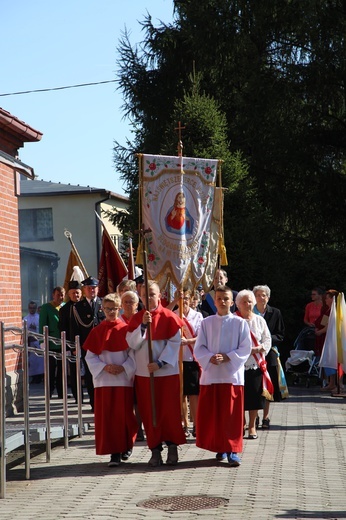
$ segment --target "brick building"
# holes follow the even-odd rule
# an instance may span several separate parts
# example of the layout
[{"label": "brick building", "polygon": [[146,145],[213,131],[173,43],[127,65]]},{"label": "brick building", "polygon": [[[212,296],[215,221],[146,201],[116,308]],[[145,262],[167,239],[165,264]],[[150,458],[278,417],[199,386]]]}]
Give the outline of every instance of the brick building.
[{"label": "brick building", "polygon": [[[20,187],[20,173],[34,179],[34,170],[17,159],[18,151],[27,142],[36,142],[41,139],[42,134],[0,107],[0,196],[1,210],[0,231],[0,321],[4,323],[5,327],[22,327],[20,261],[18,220],[18,198]],[[20,355],[9,349],[6,353],[6,408],[9,415],[21,404],[21,390]],[[5,338],[6,342],[14,341],[14,337],[7,334]]]}]

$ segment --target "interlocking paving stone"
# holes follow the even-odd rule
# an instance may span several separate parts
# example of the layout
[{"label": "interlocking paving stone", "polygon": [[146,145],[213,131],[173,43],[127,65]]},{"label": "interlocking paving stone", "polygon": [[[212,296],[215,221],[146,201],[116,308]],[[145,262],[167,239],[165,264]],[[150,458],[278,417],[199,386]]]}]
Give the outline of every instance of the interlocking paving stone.
[{"label": "interlocking paving stone", "polygon": [[[31,461],[31,479],[27,481],[23,464],[7,470],[6,498],[0,501],[0,517],[9,520],[112,520],[116,518],[136,520],[151,519],[201,519],[205,518],[250,520],[295,519],[346,519],[346,400],[321,395],[318,387],[307,388],[298,386],[291,389],[291,397],[283,402],[271,404],[271,427],[269,431],[259,429],[257,441],[245,440],[240,468],[230,468],[226,462],[216,462],[215,454],[198,449],[192,438],[179,451],[179,464],[175,467],[148,468],[147,462],[151,455],[144,443],[136,443],[133,454],[129,461],[116,468],[107,468],[108,456],[101,457],[95,454],[92,428],[82,439],[76,438],[71,440],[67,449],[60,445],[52,450],[50,463],[46,463],[44,452]],[[170,512],[142,508],[138,504],[143,500],[171,496],[178,496],[203,495],[227,498],[227,505],[209,510]]]}]

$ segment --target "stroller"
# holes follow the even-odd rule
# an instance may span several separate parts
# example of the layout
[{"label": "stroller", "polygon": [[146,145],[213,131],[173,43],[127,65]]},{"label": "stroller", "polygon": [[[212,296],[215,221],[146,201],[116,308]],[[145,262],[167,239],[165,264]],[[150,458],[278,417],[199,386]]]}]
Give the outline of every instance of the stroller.
[{"label": "stroller", "polygon": [[303,380],[305,380],[305,385],[307,389],[310,385],[311,379],[315,379],[316,383],[320,381],[319,372],[318,360],[313,349],[315,335],[313,329],[306,327],[302,329],[294,343],[295,349],[290,351],[290,356],[287,360],[285,365],[287,373],[291,374],[295,377],[293,384],[297,385]]},{"label": "stroller", "polygon": [[314,350],[315,342],[315,332],[314,328],[310,327],[307,326],[302,329],[294,342],[294,349],[297,350],[305,350],[309,351]]}]

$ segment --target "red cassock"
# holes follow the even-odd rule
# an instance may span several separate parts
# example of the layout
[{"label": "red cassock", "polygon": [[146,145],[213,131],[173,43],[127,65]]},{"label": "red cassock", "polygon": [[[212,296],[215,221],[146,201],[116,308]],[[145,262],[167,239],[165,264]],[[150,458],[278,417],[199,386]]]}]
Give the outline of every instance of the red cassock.
[{"label": "red cassock", "polygon": [[96,454],[101,455],[117,453],[122,453],[132,449],[137,434],[138,424],[133,412],[133,387],[100,387],[95,389],[95,400],[94,404],[95,408],[95,436]]},{"label": "red cassock", "polygon": [[[151,312],[152,316],[151,331],[155,362],[162,355],[162,359],[165,360],[165,348],[169,349],[166,359],[169,363],[154,374],[154,387],[156,418],[156,426],[153,426],[153,421],[149,371],[147,376],[137,374],[135,378],[135,386],[138,406],[146,434],[148,446],[151,450],[166,440],[178,445],[186,442],[186,438],[182,428],[181,415],[180,388],[180,380],[178,363],[180,343],[180,337],[177,342],[172,340],[180,330],[183,324],[182,320],[171,311],[159,305],[157,309]],[[147,355],[143,355],[143,348],[147,354],[147,342],[141,348],[141,353],[135,351],[137,371],[148,363]],[[133,316],[128,327],[128,332],[134,332],[142,322],[143,310]],[[171,372],[166,375],[165,372]]]},{"label": "red cassock", "polygon": [[180,380],[179,375],[172,375],[163,377],[154,377],[154,383],[156,418],[156,426],[153,425],[150,385],[150,378],[138,376],[135,377],[135,384],[138,407],[143,423],[147,439],[147,445],[151,450],[163,442],[169,441],[177,445],[186,443],[186,438],[182,428],[181,417],[180,392]]},{"label": "red cassock", "polygon": [[[128,325],[117,319],[115,322],[104,321],[90,332],[83,346],[88,351],[86,359],[94,380],[95,392],[95,432],[96,454],[101,455],[125,452],[132,449],[138,428],[137,421],[133,412],[133,385],[127,374],[131,371],[131,363],[133,363],[133,372],[135,368],[134,360],[129,359],[128,346],[125,337]],[[115,364],[130,367],[124,372],[115,376],[102,370],[104,364]]]},{"label": "red cassock", "polygon": [[[196,429],[197,435],[196,442],[196,446],[214,452],[228,453],[233,452],[238,453],[242,451],[243,447],[243,422],[238,420],[244,414],[244,387],[239,385],[226,384],[200,385],[200,391],[198,405]],[[214,425],[218,425],[217,429]]]}]

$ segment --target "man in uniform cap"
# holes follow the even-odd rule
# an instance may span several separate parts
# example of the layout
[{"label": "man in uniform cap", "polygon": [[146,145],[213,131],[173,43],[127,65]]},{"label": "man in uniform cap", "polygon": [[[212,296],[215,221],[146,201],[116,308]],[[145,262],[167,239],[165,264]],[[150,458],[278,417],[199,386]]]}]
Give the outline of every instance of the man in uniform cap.
[{"label": "man in uniform cap", "polygon": [[[74,342],[75,340],[72,327],[74,319],[73,314],[73,308],[77,302],[79,302],[82,296],[82,285],[76,280],[71,280],[68,285],[68,290],[67,294],[69,299],[65,305],[59,309],[59,325],[60,333],[65,330],[66,336],[66,340],[69,342]],[[77,380],[76,363],[73,362],[68,363],[70,374],[70,385],[73,396],[77,403]],[[76,353],[75,349],[69,346],[69,349],[74,356]]]},{"label": "man in uniform cap", "polygon": [[139,276],[134,279],[134,280],[136,283],[136,285],[143,285],[144,283],[144,278],[143,274],[140,274]]},{"label": "man in uniform cap", "polygon": [[[79,335],[81,348],[82,347],[88,335],[93,328],[102,322],[105,318],[102,308],[102,304],[101,300],[98,296],[98,285],[99,281],[95,278],[91,276],[82,281],[82,283],[84,298],[73,306],[73,320],[72,324],[73,336]],[[86,351],[82,348],[82,352],[81,352],[85,374],[85,381],[89,397],[92,410],[94,409],[94,389],[92,377],[85,359]]]}]

